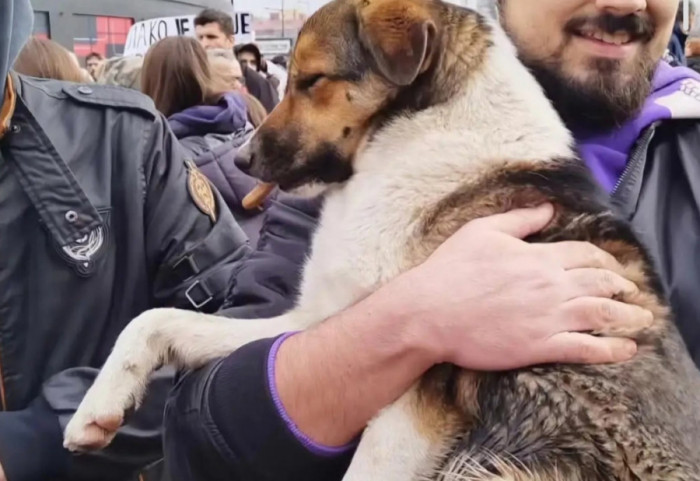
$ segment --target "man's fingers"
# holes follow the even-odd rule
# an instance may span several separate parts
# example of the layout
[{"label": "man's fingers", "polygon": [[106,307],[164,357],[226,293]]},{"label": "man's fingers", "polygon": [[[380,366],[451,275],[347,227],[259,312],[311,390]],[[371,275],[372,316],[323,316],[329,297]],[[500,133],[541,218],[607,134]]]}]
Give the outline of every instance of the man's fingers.
[{"label": "man's fingers", "polygon": [[569,294],[569,299],[581,297],[598,297],[611,298],[617,295],[632,295],[638,293],[638,288],[634,283],[611,271],[603,269],[591,268],[580,268],[566,272],[566,279],[570,284],[571,290]]},{"label": "man's fingers", "polygon": [[543,363],[597,364],[614,363],[630,360],[637,353],[637,347],[635,342],[628,339],[597,337],[585,334],[575,333],[562,333],[554,336],[547,341],[545,348]]},{"label": "man's fingers", "polygon": [[590,297],[582,297],[566,302],[563,307],[566,311],[567,325],[561,328],[567,331],[592,332],[610,335],[617,335],[621,333],[636,333],[650,327],[654,320],[653,314],[649,311],[638,306],[627,304],[609,299]]},{"label": "man's fingers", "polygon": [[548,259],[551,259],[564,269],[568,270],[580,268],[596,268],[612,270],[619,272],[622,268],[614,256],[590,243],[578,241],[566,241],[550,244],[537,244],[536,248],[542,250]]},{"label": "man's fingers", "polygon": [[552,219],[554,212],[553,206],[547,203],[535,208],[521,209],[517,209],[506,213],[478,219],[470,223],[471,227],[502,232],[518,238],[523,239],[544,229]]}]

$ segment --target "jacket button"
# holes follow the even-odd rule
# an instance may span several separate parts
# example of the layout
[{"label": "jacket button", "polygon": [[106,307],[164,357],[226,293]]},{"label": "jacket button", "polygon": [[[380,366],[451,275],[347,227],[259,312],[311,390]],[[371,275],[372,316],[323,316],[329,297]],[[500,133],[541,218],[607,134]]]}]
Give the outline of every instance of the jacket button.
[{"label": "jacket button", "polygon": [[77,89],[77,91],[81,94],[86,95],[90,95],[93,93],[93,89],[87,86],[82,86]]},{"label": "jacket button", "polygon": [[65,218],[68,222],[72,224],[75,223],[78,219],[78,215],[75,211],[71,210],[65,213]]},{"label": "jacket button", "polygon": [[21,132],[21,126],[16,124],[12,124],[14,125],[11,125],[11,131],[13,134],[17,134]]}]

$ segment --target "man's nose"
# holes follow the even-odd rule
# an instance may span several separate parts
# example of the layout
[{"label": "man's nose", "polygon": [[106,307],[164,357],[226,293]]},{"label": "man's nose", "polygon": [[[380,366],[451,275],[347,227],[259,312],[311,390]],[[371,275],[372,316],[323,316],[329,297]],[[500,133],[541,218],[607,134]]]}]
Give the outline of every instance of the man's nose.
[{"label": "man's nose", "polygon": [[600,9],[619,16],[623,16],[647,10],[648,0],[596,0],[596,6]]},{"label": "man's nose", "polygon": [[234,160],[234,164],[242,171],[247,172],[250,170],[254,157],[251,146],[251,142],[249,141],[239,148]]}]

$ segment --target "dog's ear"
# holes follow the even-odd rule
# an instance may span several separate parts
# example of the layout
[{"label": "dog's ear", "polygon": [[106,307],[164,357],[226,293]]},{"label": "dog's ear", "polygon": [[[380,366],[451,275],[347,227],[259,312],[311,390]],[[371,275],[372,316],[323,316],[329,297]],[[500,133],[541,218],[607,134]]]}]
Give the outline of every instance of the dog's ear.
[{"label": "dog's ear", "polygon": [[361,0],[358,5],[359,31],[360,40],[372,56],[381,74],[388,80],[398,86],[409,86],[416,78],[428,68],[436,45],[436,26],[427,9],[410,1],[402,0]]}]

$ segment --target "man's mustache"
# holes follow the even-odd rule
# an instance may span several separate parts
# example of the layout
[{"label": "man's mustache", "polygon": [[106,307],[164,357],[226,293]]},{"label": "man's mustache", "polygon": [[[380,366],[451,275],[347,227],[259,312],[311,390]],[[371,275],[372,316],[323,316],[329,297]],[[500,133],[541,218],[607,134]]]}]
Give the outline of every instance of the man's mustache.
[{"label": "man's mustache", "polygon": [[565,31],[571,34],[579,34],[588,30],[594,30],[613,35],[620,32],[624,32],[630,35],[630,41],[637,41],[648,42],[655,36],[656,30],[656,26],[649,16],[645,15],[632,14],[624,16],[618,16],[609,13],[593,17],[578,17],[571,20],[565,25]]}]

